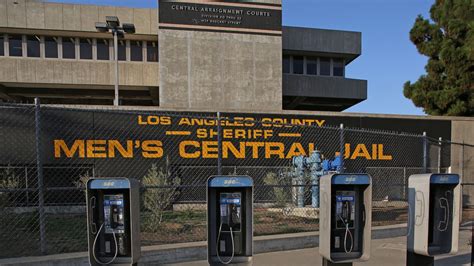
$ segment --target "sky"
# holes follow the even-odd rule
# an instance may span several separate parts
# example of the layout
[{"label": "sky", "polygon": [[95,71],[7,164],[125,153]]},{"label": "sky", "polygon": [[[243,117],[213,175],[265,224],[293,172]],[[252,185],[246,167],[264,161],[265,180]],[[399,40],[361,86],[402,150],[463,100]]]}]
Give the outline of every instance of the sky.
[{"label": "sky", "polygon": [[[368,80],[368,99],[346,110],[347,112],[423,115],[423,110],[414,106],[412,102],[403,96],[403,84],[407,81],[415,81],[425,72],[424,67],[428,59],[419,54],[409,39],[409,32],[416,18],[420,14],[427,18],[429,17],[429,9],[435,0],[310,0],[283,0],[283,24],[287,26],[296,26],[331,29],[357,31],[362,32],[362,55],[346,67],[346,78],[364,79]],[[53,2],[78,3],[135,7],[157,7],[157,0],[49,0]]]}]

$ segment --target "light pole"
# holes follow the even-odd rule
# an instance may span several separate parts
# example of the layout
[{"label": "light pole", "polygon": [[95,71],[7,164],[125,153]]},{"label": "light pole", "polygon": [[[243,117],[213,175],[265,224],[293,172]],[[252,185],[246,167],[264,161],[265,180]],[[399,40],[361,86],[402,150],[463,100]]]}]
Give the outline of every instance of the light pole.
[{"label": "light pole", "polygon": [[125,33],[130,34],[135,34],[135,25],[128,23],[123,23],[121,27],[120,22],[117,16],[106,16],[106,22],[96,22],[95,25],[96,29],[100,32],[108,32],[112,33],[114,40],[114,50],[115,72],[115,85],[114,92],[115,90],[114,102],[114,106],[119,106],[119,75],[118,52],[118,39],[124,37]]}]

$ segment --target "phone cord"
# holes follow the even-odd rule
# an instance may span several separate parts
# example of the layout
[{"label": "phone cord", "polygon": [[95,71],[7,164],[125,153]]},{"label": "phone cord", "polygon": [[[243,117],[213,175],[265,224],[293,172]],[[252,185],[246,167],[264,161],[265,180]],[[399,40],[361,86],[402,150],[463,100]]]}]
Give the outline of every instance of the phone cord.
[{"label": "phone cord", "polygon": [[[349,228],[349,224],[347,222],[346,226],[346,230],[344,240],[344,249],[346,253],[348,253],[352,252],[353,248],[353,238],[352,233],[351,233]],[[349,235],[351,239],[351,240],[350,244],[351,242],[350,248],[351,249],[347,250],[347,239],[348,235]]]},{"label": "phone cord", "polygon": [[99,229],[94,240],[92,250],[92,254],[96,262],[102,265],[106,265],[110,264],[116,260],[118,253],[118,246],[116,236],[114,231],[112,231],[115,244],[115,254],[113,258],[109,261],[107,262],[103,262],[98,259],[97,258],[95,252],[95,248],[98,237],[104,225],[104,223],[103,222]]},{"label": "phone cord", "polygon": [[227,265],[231,263],[234,257],[235,253],[234,241],[232,227],[229,226],[230,230],[231,239],[232,247],[232,255],[228,261],[223,261],[220,256],[218,246],[219,248],[219,242],[223,223],[220,223],[219,233],[218,234],[216,246],[216,253],[219,261],[223,264]]},{"label": "phone cord", "polygon": [[[353,248],[353,242],[354,240],[351,232],[350,231],[349,227],[349,223],[346,223],[344,219],[340,216],[339,217],[339,218],[346,227],[346,229],[344,239],[344,250],[347,254],[348,253],[352,252]],[[347,236],[349,235],[351,239],[351,247],[348,252],[347,248]]]}]

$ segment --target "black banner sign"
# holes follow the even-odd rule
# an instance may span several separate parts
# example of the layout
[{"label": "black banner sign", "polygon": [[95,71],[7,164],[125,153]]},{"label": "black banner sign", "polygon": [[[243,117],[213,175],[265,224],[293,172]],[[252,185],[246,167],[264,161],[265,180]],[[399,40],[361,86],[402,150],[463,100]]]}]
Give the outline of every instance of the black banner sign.
[{"label": "black banner sign", "polygon": [[[136,165],[147,164],[168,158],[172,164],[201,165],[215,165],[217,157],[217,125],[212,113],[199,113],[176,115],[157,112],[153,114],[137,112],[133,113],[82,111],[74,112],[51,108],[42,110],[43,144],[42,157],[46,165],[60,165],[73,163],[86,164],[93,164],[100,169],[102,174],[119,175],[123,165],[130,163]],[[434,120],[329,116],[242,114],[229,113],[222,116],[230,120],[222,122],[222,133],[224,165],[250,165],[267,166],[288,165],[294,155],[309,155],[311,150],[318,149],[331,159],[340,149],[338,125],[343,123],[346,127],[402,131],[420,134],[426,130],[430,136],[451,139],[451,122]],[[344,134],[345,157],[349,166],[353,161],[354,165],[393,167],[420,167],[423,154],[421,138],[415,137],[398,137],[375,132],[347,130]],[[0,131],[5,140],[0,155],[0,164],[7,165],[24,164],[30,162],[34,156],[34,118],[32,114],[4,112],[0,114],[1,120],[6,122]],[[449,152],[442,164],[450,165]],[[288,125],[303,125],[309,127],[297,127]]]},{"label": "black banner sign", "polygon": [[218,3],[193,3],[177,2],[161,1],[159,8],[159,21],[161,29],[167,29],[171,28],[176,29],[214,31],[226,31],[255,34],[262,34],[281,35],[282,25],[282,14],[281,7],[251,5],[243,3],[226,4]]},{"label": "black banner sign", "polygon": [[[183,113],[128,111],[77,110],[43,107],[41,111],[40,130],[40,155],[44,169],[44,180],[46,187],[70,187],[82,176],[95,176],[110,177],[123,176],[139,179],[143,178],[154,165],[180,180],[182,185],[193,187],[203,185],[209,176],[217,174],[217,165],[219,146],[216,113]],[[252,176],[257,184],[261,184],[268,173],[276,174],[291,170],[293,156],[308,155],[316,149],[330,159],[338,155],[343,147],[345,171],[356,173],[370,172],[375,180],[399,186],[406,174],[419,173],[423,165],[423,140],[419,134],[426,131],[429,137],[451,139],[451,122],[445,120],[354,117],[307,115],[250,114],[245,113],[221,113],[221,128],[222,170],[224,174],[238,173]],[[35,176],[36,160],[35,111],[30,108],[1,109],[0,116],[0,145],[0,169],[20,171],[27,176]],[[183,192],[186,200],[202,200],[199,190],[194,188]],[[451,166],[450,149],[444,149],[441,168]],[[406,131],[417,135],[405,135],[383,133],[376,130]],[[63,204],[64,194],[60,193],[57,198],[47,198],[47,202]],[[428,158],[439,158],[439,148],[428,149]],[[345,127],[344,132],[338,127],[342,122]],[[351,130],[347,128],[365,128],[365,130]],[[399,191],[389,195],[404,195]],[[427,167],[438,167],[428,163]],[[396,187],[387,187],[390,191]],[[78,197],[83,196],[79,190]]]}]

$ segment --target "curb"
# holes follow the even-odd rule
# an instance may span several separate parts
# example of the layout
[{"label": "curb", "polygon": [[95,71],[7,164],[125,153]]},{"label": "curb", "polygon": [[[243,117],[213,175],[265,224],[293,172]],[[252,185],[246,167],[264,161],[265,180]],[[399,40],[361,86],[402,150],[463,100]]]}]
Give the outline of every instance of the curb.
[{"label": "curb", "polygon": [[[138,265],[146,265],[167,264],[191,261],[203,260],[207,260],[207,242],[203,241],[199,242],[175,244],[142,247],[142,256]],[[319,232],[307,232],[305,233],[300,233],[266,236],[260,236],[254,237],[254,254],[299,249],[319,247]],[[89,265],[87,252],[82,252],[78,253],[72,253],[33,257],[5,259],[0,259],[0,265],[11,266],[16,265],[20,266],[27,265],[51,266],[60,265]],[[380,239],[398,237],[406,235],[406,224],[374,227],[372,231],[372,239]]]}]

